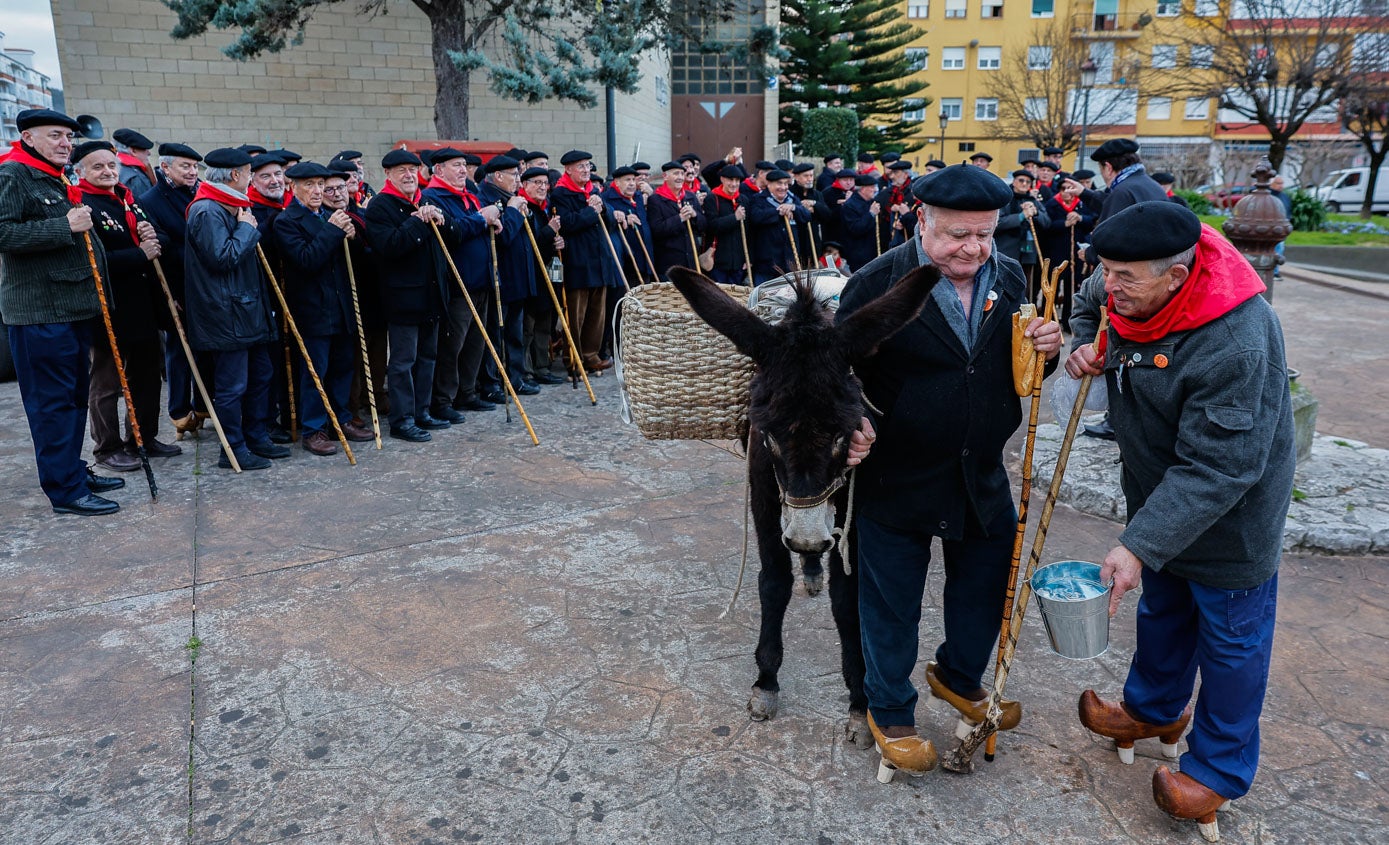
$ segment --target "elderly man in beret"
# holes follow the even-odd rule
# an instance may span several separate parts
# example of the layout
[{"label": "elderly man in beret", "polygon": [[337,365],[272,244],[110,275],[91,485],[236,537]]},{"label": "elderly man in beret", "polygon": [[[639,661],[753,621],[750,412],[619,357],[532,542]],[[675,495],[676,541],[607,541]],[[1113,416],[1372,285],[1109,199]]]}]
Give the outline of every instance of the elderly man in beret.
[{"label": "elderly man in beret", "polygon": [[[101,313],[94,274],[84,241],[94,225],[90,208],[77,202],[76,189],[66,189],[62,172],[72,154],[72,139],[79,126],[74,119],[55,110],[22,110],[16,117],[20,140],[0,165],[0,310],[8,327],[8,338],[33,443],[40,483],[55,512],[82,515],[108,514],[119,510],[119,504],[95,494],[124,487],[124,480],[95,476],[81,458],[89,385],[89,359],[95,319]],[[105,274],[105,253],[99,241],[92,240],[96,261]]]},{"label": "elderly man in beret", "polygon": [[648,209],[654,251],[653,257],[659,278],[666,281],[670,268],[678,266],[698,269],[698,256],[694,250],[705,229],[706,221],[695,192],[686,188],[688,172],[678,161],[669,161],[662,166],[663,183],[650,199]]},{"label": "elderly man in beret", "polygon": [[602,358],[600,352],[604,339],[607,287],[621,287],[621,272],[614,259],[615,245],[609,238],[616,221],[601,197],[600,190],[591,180],[591,154],[581,150],[570,150],[562,155],[563,176],[555,183],[550,195],[553,211],[560,219],[560,233],[567,245],[562,259],[569,325],[579,349],[580,361],[565,360],[571,370],[583,365],[590,374],[600,373],[612,366],[611,360]]},{"label": "elderly man in beret", "polygon": [[[1102,260],[1110,323],[1104,336],[1080,335],[1065,368],[1071,378],[1103,376],[1120,451],[1128,523],[1102,564],[1101,580],[1113,580],[1111,616],[1127,592],[1142,584],[1137,617],[1137,644],[1120,700],[1106,700],[1087,689],[1079,701],[1080,721],[1092,731],[1115,740],[1122,761],[1132,763],[1135,740],[1159,737],[1165,757],[1177,758],[1179,737],[1191,726],[1178,774],[1161,765],[1153,775],[1156,804],[1175,817],[1198,820],[1208,840],[1217,834],[1215,811],[1249,791],[1258,765],[1260,716],[1270,663],[1283,532],[1295,469],[1294,430],[1282,332],[1259,277],[1230,242],[1187,209],[1163,199],[1133,204],[1096,227],[1091,242]],[[1198,672],[1202,683],[1193,711],[1190,702]]]},{"label": "elderly man in beret", "polygon": [[1166,192],[1146,171],[1139,154],[1139,145],[1131,139],[1120,138],[1107,141],[1094,151],[1089,157],[1099,165],[1099,173],[1107,186],[1099,223],[1103,222],[1124,209],[1139,202],[1166,199]]},{"label": "elderly man in beret", "polygon": [[[916,180],[918,235],[859,269],[844,289],[837,318],[843,321],[919,265],[934,265],[942,275],[918,319],[882,344],[876,355],[857,368],[873,416],[851,440],[850,463],[861,463],[856,504],[860,609],[870,729],[883,755],[883,767],[920,775],[935,765],[935,747],[914,730],[917,692],[910,678],[916,664],[922,596],[934,538],[942,542],[945,572],[943,617],[945,637],[925,671],[931,694],[954,707],[968,725],[983,720],[989,701],[981,680],[995,652],[1017,518],[1002,450],[1021,422],[1021,407],[1013,384],[1011,315],[1026,301],[1025,279],[1018,263],[992,249],[1000,211],[1013,196],[1007,184],[974,165],[955,165]],[[1060,325],[1037,318],[1025,328],[1040,353],[1053,360],[1061,347]],[[1005,700],[1001,729],[1013,729],[1022,717],[1019,703]]]},{"label": "elderly man in beret", "polygon": [[136,197],[153,187],[153,173],[150,163],[150,154],[155,144],[148,138],[137,131],[127,128],[122,128],[113,133],[114,149],[118,157],[120,165],[119,179]]},{"label": "elderly man in beret", "polygon": [[765,190],[744,199],[747,209],[747,228],[753,266],[754,285],[759,285],[780,275],[798,270],[797,261],[804,230],[811,220],[811,212],[797,201],[790,191],[791,174],[774,168],[765,174]]},{"label": "elderly man in beret", "polygon": [[854,191],[843,205],[840,213],[842,254],[853,270],[861,269],[879,255],[884,245],[880,231],[876,234],[882,207],[876,199],[879,193],[878,178],[868,174],[859,174],[855,179]]}]

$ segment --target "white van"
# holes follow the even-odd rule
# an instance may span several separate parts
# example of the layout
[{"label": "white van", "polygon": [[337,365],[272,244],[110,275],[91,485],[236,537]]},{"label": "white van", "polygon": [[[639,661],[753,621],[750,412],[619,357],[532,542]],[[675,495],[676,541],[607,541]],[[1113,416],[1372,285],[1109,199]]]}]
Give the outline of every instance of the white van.
[{"label": "white van", "polygon": [[[1333,171],[1315,190],[1315,196],[1324,202],[1332,213],[1358,213],[1364,201],[1369,174],[1369,167],[1356,167]],[[1379,170],[1372,207],[1372,212],[1389,211],[1389,165]]]}]

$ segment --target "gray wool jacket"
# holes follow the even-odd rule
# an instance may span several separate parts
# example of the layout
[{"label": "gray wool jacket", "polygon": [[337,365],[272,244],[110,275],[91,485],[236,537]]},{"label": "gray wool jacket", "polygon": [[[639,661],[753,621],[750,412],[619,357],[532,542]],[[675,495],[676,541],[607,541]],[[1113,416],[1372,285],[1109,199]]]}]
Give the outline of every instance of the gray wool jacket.
[{"label": "gray wool jacket", "polygon": [[[1218,319],[1190,331],[1174,332],[1149,345],[1125,341],[1109,328],[1105,372],[1110,412],[1122,458],[1122,485],[1128,508],[1128,523],[1119,540],[1146,565],[1217,589],[1240,590],[1256,587],[1276,573],[1281,558],[1283,531],[1292,492],[1295,458],[1294,429],[1282,331],[1271,305],[1257,295]],[[1071,325],[1077,346],[1094,341],[1103,286],[1098,273],[1084,284]]]},{"label": "gray wool jacket", "polygon": [[[81,234],[72,234],[65,216],[72,207],[62,182],[21,163],[8,162],[0,165],[0,313],[8,325],[78,322],[101,314],[87,247]],[[105,253],[98,238],[91,239],[99,269],[105,278]]]}]

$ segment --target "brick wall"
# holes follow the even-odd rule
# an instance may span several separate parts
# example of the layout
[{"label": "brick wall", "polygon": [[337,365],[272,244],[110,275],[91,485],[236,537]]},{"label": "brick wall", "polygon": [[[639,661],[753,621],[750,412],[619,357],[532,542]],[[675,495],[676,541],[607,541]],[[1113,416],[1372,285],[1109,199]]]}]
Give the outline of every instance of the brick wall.
[{"label": "brick wall", "polygon": [[[407,0],[388,0],[388,14],[367,18],[356,17],[352,0],[322,9],[308,26],[303,44],[254,62],[234,62],[221,54],[232,33],[214,33],[178,42],[169,37],[176,16],[157,0],[51,0],[69,114],[87,113],[100,117],[109,132],[123,126],[133,127],[158,142],[179,140],[203,152],[216,147],[249,143],[288,148],[322,162],[343,147],[363,150],[370,171],[393,142],[402,138],[434,138],[433,109],[435,86],[428,19]],[[502,100],[488,91],[485,79],[473,79],[471,125],[475,139],[506,141],[527,149],[541,148],[556,158],[566,149],[577,147],[592,151],[604,172],[604,111],[553,102],[532,106]],[[663,58],[646,58],[643,88],[636,95],[617,95],[617,158],[624,159],[638,140],[647,161],[664,161],[670,154],[670,111],[656,102],[654,75],[669,75]]]}]

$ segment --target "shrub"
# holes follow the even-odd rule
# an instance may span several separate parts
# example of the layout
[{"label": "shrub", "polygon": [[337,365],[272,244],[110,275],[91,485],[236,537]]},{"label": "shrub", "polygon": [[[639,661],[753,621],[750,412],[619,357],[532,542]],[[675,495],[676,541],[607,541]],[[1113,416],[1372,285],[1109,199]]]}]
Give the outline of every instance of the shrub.
[{"label": "shrub", "polygon": [[1291,221],[1295,231],[1320,231],[1327,222],[1327,210],[1324,204],[1310,193],[1299,189],[1288,192],[1291,202]]},{"label": "shrub", "polygon": [[842,154],[848,162],[852,162],[858,153],[859,122],[854,109],[839,107],[811,109],[804,113],[801,155],[807,157],[820,157],[833,153]]},{"label": "shrub", "polygon": [[1176,189],[1175,194],[1183,198],[1193,212],[1198,215],[1204,215],[1211,214],[1213,210],[1213,204],[1207,199],[1205,195],[1198,191],[1186,189]]}]

